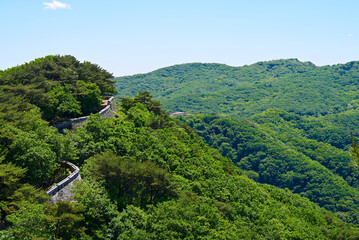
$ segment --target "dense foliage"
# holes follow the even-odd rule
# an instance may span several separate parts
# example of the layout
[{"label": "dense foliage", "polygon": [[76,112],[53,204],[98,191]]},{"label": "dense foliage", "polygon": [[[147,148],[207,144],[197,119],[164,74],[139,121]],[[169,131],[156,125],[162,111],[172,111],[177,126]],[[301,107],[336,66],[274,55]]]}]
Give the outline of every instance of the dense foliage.
[{"label": "dense foliage", "polygon": [[150,91],[155,98],[160,101],[167,110],[174,111],[183,111],[195,114],[202,113],[223,113],[233,116],[249,116],[270,108],[278,108],[301,115],[314,116],[326,115],[350,110],[354,110],[358,108],[359,91],[357,89],[359,77],[359,62],[352,62],[331,66],[318,67],[309,62],[301,62],[295,59],[288,59],[257,63],[252,65],[240,67],[234,67],[218,64],[202,64],[198,63],[178,65],[157,70],[147,74],[140,74],[132,76],[115,78],[119,96],[133,96],[140,91]]},{"label": "dense foliage", "polygon": [[251,178],[257,181],[289,189],[294,192],[306,197],[333,212],[345,221],[358,222],[359,213],[358,209],[359,185],[359,170],[352,162],[349,153],[328,144],[306,138],[306,131],[300,128],[298,123],[303,123],[298,115],[288,113],[282,110],[269,110],[253,116],[251,121],[242,119],[209,115],[203,115],[191,116],[181,119],[186,122],[200,134],[206,143],[220,150],[221,154],[227,156]]},{"label": "dense foliage", "polygon": [[359,91],[357,90],[359,62],[318,67],[309,62],[301,62],[295,59],[258,62],[250,66],[234,67],[218,64],[183,64],[157,70],[151,73],[117,78],[116,83],[118,94],[131,96],[138,91],[149,90],[169,111],[182,111],[194,114],[224,114],[231,117],[222,118],[214,116],[204,115],[182,119],[197,131],[210,146],[218,149],[223,155],[228,157],[250,177],[260,182],[270,184],[299,193],[338,215],[341,219],[351,222],[358,222],[358,167],[354,165],[348,151],[351,144],[350,131],[358,138],[358,121],[359,111],[358,107]]},{"label": "dense foliage", "polygon": [[19,66],[0,71],[0,100],[2,104],[0,110],[1,114],[0,117],[11,120],[16,119],[16,112],[29,109],[32,104],[40,108],[43,118],[49,121],[56,121],[89,114],[95,112],[100,108],[103,96],[115,93],[115,89],[112,80],[112,75],[97,65],[86,62],[81,63],[72,56],[57,56],[47,56]]},{"label": "dense foliage", "polygon": [[[49,56],[0,73],[0,239],[358,239],[359,170],[351,163],[347,149],[351,141],[347,129],[357,123],[341,116],[356,116],[356,107],[344,108],[344,102],[354,100],[356,92],[345,89],[340,89],[342,77],[328,84],[328,88],[339,88],[331,100],[313,104],[313,111],[321,109],[317,117],[300,104],[294,104],[296,114],[280,110],[261,110],[273,106],[288,106],[281,101],[293,96],[291,91],[279,102],[272,101],[263,89],[263,79],[267,78],[268,89],[282,89],[269,79],[274,79],[282,84],[301,73],[308,73],[308,79],[302,78],[303,87],[316,86],[317,80],[309,80],[309,71],[319,71],[315,65],[294,60],[265,63],[239,68],[230,68],[224,65],[204,65],[200,64],[176,66],[177,70],[171,73],[170,68],[153,73],[160,76],[149,85],[156,88],[163,79],[172,79],[165,85],[153,91],[156,97],[160,91],[168,91],[168,99],[177,101],[174,106],[190,106],[193,111],[226,112],[235,115],[252,116],[246,119],[201,115],[181,119],[184,123],[170,117],[157,101],[145,89],[133,98],[122,96],[115,118],[103,118],[93,113],[82,127],[60,134],[48,123],[97,111],[103,96],[114,92],[110,73],[88,62],[81,63],[71,56]],[[82,180],[74,186],[74,201],[49,205],[44,190],[65,174],[59,163],[64,160],[72,162],[81,167]],[[238,86],[245,87],[252,99],[239,104],[231,110],[231,104],[215,105],[231,94],[223,88],[235,89],[241,98],[249,94],[238,90]],[[343,75],[354,80],[356,64],[352,64],[350,68],[343,68]],[[213,98],[202,97],[202,101],[188,102],[188,95],[211,94]],[[139,87],[146,85],[145,75],[138,75],[143,81]],[[178,69],[182,77],[171,77]],[[217,90],[220,98],[213,97]],[[221,78],[214,77],[221,71]],[[255,104],[259,97],[264,100]],[[262,105],[267,101],[273,105]]]},{"label": "dense foliage", "polygon": [[[134,99],[123,99],[124,103],[114,119],[101,118],[98,114],[92,115],[88,121],[74,132],[68,132],[64,135],[60,135],[44,124],[40,124],[39,113],[32,118],[39,122],[23,129],[7,124],[3,128],[9,137],[1,142],[3,161],[0,170],[0,203],[1,209],[0,238],[13,239],[32,239],[36,238],[57,239],[81,238],[90,239],[234,239],[356,239],[359,235],[359,229],[341,221],[332,213],[296,194],[269,185],[259,184],[239,172],[230,159],[224,157],[216,150],[207,146],[191,128],[168,117],[148,93],[144,92]],[[62,202],[55,205],[48,205],[42,191],[31,186],[26,179],[27,168],[22,168],[17,161],[13,163],[6,160],[14,144],[6,145],[11,136],[33,137],[44,132],[49,132],[59,145],[64,147],[58,150],[65,159],[80,165],[83,180],[74,188],[76,203]],[[45,135],[38,149],[47,149],[56,152]],[[32,145],[23,142],[30,149],[24,148],[25,154],[32,151]]]}]

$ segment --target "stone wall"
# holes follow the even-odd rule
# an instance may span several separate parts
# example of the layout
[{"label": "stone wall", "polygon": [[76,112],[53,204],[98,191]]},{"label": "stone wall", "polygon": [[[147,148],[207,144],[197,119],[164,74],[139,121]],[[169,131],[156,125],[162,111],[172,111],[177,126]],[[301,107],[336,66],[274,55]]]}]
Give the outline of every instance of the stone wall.
[{"label": "stone wall", "polygon": [[[61,163],[70,167],[72,173],[67,177],[63,180],[50,188],[46,193],[51,196],[50,203],[55,203],[58,201],[66,201],[70,200],[73,195],[71,189],[73,183],[81,180],[80,172],[79,168],[75,165],[69,162],[63,162]],[[90,116],[84,116],[79,118],[75,118],[65,122],[53,125],[53,127],[58,128],[59,132],[63,132],[64,129],[74,129],[84,124],[89,117]],[[118,108],[114,100],[114,97],[110,97],[105,108],[98,112],[102,117],[109,118],[114,118],[114,112],[118,112]]]},{"label": "stone wall", "polygon": [[[82,117],[76,118],[68,120],[68,121],[52,125],[54,127],[58,129],[60,133],[63,133],[64,129],[71,129],[73,130],[83,125],[89,117],[90,116],[84,116]],[[114,118],[114,116],[113,112],[118,110],[117,106],[114,100],[114,97],[110,97],[108,101],[108,102],[107,106],[100,111],[98,113],[103,117],[110,118]]]},{"label": "stone wall", "polygon": [[54,195],[71,182],[78,177],[79,173],[79,168],[75,165],[69,162],[62,162],[67,165],[71,168],[72,173],[70,175],[60,182],[53,186],[48,190],[45,192],[49,195],[52,196]]}]

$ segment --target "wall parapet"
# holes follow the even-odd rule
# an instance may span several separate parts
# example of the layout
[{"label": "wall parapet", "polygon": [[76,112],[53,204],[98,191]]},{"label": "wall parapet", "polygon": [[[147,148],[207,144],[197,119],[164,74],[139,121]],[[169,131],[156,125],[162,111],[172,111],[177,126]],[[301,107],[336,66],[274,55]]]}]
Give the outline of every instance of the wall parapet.
[{"label": "wall parapet", "polygon": [[58,183],[53,186],[48,190],[46,192],[48,195],[53,196],[60,191],[65,187],[76,179],[78,178],[80,169],[75,165],[72,163],[66,161],[62,162],[62,163],[67,165],[71,167],[72,173],[64,179]]},{"label": "wall parapet", "polygon": [[[79,171],[80,171],[78,167],[72,163],[65,161],[60,163],[70,166],[72,173],[64,179],[47,190],[46,193],[52,197],[51,199],[58,193],[67,186],[74,181],[79,178],[80,180],[80,175]],[[58,132],[63,132],[63,129],[67,128],[68,129],[73,129],[77,127],[82,125],[90,116],[82,116],[84,117],[75,118],[68,120],[68,121],[52,125],[52,126],[56,128],[60,131]],[[110,110],[117,111],[117,107],[114,101],[115,98],[112,96],[107,100],[107,104],[103,109],[98,112],[99,113],[101,117],[114,117]]]},{"label": "wall parapet", "polygon": [[[64,129],[71,129],[81,125],[91,116],[81,116],[83,117],[75,118],[71,119],[65,122],[58,123],[53,125],[52,126],[56,128],[62,133]],[[111,108],[111,104],[115,103],[114,102],[114,97],[112,96],[107,100],[107,104],[106,107],[99,111],[100,116],[104,116]]]}]

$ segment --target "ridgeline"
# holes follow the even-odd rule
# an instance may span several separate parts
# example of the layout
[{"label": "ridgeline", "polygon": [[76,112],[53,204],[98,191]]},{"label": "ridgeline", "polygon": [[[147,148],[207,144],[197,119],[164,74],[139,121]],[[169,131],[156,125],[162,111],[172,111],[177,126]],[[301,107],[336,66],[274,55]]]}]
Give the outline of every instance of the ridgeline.
[{"label": "ridgeline", "polygon": [[[359,238],[359,226],[349,219],[340,218],[340,210],[330,211],[319,206],[307,191],[304,198],[291,189],[285,189],[262,183],[267,173],[255,173],[255,161],[250,156],[260,159],[266,153],[267,159],[276,157],[276,151],[288,154],[293,151],[280,135],[292,119],[283,114],[285,121],[280,129],[271,129],[271,124],[258,126],[254,123],[236,128],[246,136],[236,139],[237,149],[225,148],[222,143],[233,139],[224,134],[231,134],[231,126],[238,123],[225,120],[221,129],[215,130],[215,126],[222,126],[221,120],[200,116],[185,116],[188,125],[169,116],[160,103],[147,92],[142,92],[132,98],[123,96],[114,118],[103,118],[98,114],[91,114],[85,123],[74,131],[66,131],[62,135],[48,123],[58,121],[94,111],[85,107],[88,103],[85,99],[100,99],[107,95],[113,84],[108,73],[96,65],[81,63],[71,56],[50,56],[0,73],[0,87],[3,100],[0,130],[0,238],[11,239],[32,239],[36,238],[51,239],[355,239]],[[48,204],[44,189],[51,183],[69,174],[59,167],[62,161],[68,161],[80,167],[83,180],[74,186],[73,202],[58,202],[53,205]],[[203,135],[208,128],[209,139],[221,139],[220,150],[209,147],[195,131]],[[319,166],[316,172],[312,171],[311,176],[315,177],[322,172],[328,173],[328,177],[339,178]],[[352,207],[347,211],[356,214],[356,207],[340,200],[337,205]],[[357,185],[354,179],[351,184],[338,180],[344,186],[341,190],[347,190]],[[324,189],[313,185],[322,181],[320,176],[317,181],[310,182],[311,192]],[[357,200],[349,194],[342,193],[348,202]],[[339,169],[329,164],[328,169],[339,174]],[[355,179],[355,168],[345,173]],[[83,76],[83,68],[93,69]],[[262,115],[255,115],[254,119],[259,123]],[[290,175],[290,166],[283,170]],[[20,100],[17,105],[12,103],[14,99]],[[272,180],[275,185],[275,176],[268,176]],[[307,157],[301,156],[305,161],[309,162]],[[327,201],[337,201],[335,197]],[[265,148],[274,143],[271,149]]]}]

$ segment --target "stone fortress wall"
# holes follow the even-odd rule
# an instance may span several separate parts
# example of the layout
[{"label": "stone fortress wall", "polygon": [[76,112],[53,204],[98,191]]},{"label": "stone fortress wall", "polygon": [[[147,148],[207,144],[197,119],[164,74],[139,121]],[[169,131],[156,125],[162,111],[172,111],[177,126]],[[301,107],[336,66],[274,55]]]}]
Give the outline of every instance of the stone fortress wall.
[{"label": "stone fortress wall", "polygon": [[[72,163],[64,161],[66,162],[61,162],[64,166],[69,166],[71,170],[71,174],[67,177],[58,183],[53,186],[45,192],[51,197],[50,202],[55,203],[58,201],[65,201],[70,200],[72,196],[71,187],[74,182],[81,180],[80,171],[78,167]],[[79,127],[85,123],[89,116],[82,117],[71,119],[65,122],[52,125],[53,127],[58,128],[59,132],[62,133],[64,129],[70,129],[74,130],[75,128]],[[109,118],[113,118],[115,117],[113,113],[118,111],[118,108],[114,100],[113,96],[107,100],[107,105],[103,109],[98,112],[102,117]]]},{"label": "stone fortress wall", "polygon": [[[58,129],[61,134],[64,130],[65,129],[74,129],[84,124],[89,117],[90,116],[82,116],[84,117],[75,118],[68,120],[68,121],[52,125],[54,127]],[[100,111],[98,113],[103,117],[110,118],[114,118],[113,111],[118,111],[117,106],[115,103],[114,98],[112,95],[107,101],[107,106]]]},{"label": "stone fortress wall", "polygon": [[46,192],[48,195],[53,196],[59,192],[70,183],[72,182],[79,177],[79,168],[75,165],[69,162],[66,161],[61,163],[70,167],[72,173],[64,179],[58,183],[53,186],[48,190]]}]

